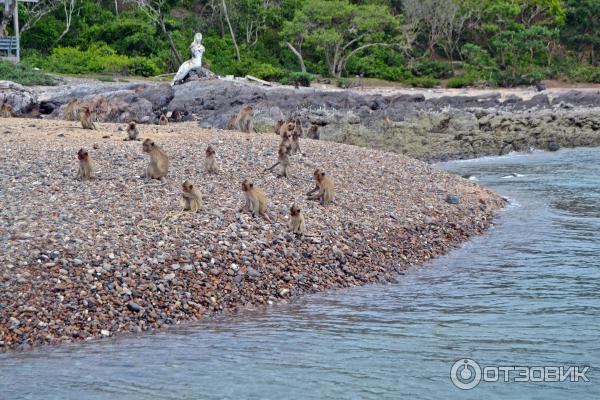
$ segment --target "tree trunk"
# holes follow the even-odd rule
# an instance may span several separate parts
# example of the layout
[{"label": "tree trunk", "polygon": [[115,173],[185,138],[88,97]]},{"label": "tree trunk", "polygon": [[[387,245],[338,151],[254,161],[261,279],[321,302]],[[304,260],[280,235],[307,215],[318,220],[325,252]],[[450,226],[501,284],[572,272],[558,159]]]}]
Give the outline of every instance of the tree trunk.
[{"label": "tree trunk", "polygon": [[4,10],[2,17],[2,21],[0,23],[0,36],[6,36],[8,32],[7,33],[7,28],[10,20],[12,17],[14,10],[17,1],[15,0],[13,2],[12,0]]},{"label": "tree trunk", "polygon": [[229,18],[226,4],[225,0],[222,0],[222,4],[224,12],[225,17],[229,28],[233,43],[235,48],[237,60],[240,61],[241,59],[239,50],[233,29]]},{"label": "tree trunk", "polygon": [[295,54],[299,61],[302,73],[306,73],[306,67],[304,62],[303,57],[300,51],[296,50],[289,42],[286,42],[286,44],[291,51]]},{"label": "tree trunk", "polygon": [[158,22],[169,43],[169,45],[177,60],[180,66],[183,62],[183,61],[180,55],[177,50],[172,38],[168,32],[164,23],[162,16],[158,19]]}]

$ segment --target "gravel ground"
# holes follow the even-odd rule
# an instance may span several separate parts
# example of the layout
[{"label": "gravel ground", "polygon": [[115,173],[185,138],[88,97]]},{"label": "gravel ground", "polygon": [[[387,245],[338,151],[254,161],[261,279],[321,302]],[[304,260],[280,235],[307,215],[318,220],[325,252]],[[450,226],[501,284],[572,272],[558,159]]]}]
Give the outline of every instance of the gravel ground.
[{"label": "gravel ground", "polygon": [[[340,144],[304,139],[301,144],[305,156],[293,156],[291,167],[293,178],[285,179],[262,171],[275,162],[278,138],[274,136],[199,129],[195,123],[161,126],[139,125],[141,138],[152,137],[170,156],[171,166],[166,184],[146,183],[140,176],[147,162],[140,142],[124,142],[125,124],[98,124],[98,131],[85,131],[75,122],[19,119],[3,119],[0,130],[0,350],[67,341],[88,340],[128,332],[142,332],[226,312],[275,303],[306,294],[334,288],[392,281],[408,266],[420,264],[451,249],[470,237],[485,230],[504,201],[491,191],[465,179],[436,170],[429,165],[399,155]],[[247,176],[266,191],[272,223],[237,211],[243,202],[239,184]],[[312,170],[322,166],[337,183],[336,204],[324,207],[306,199],[304,193],[313,188]],[[204,200],[200,214],[180,211],[180,184],[186,178],[201,188]],[[303,208],[310,237],[297,238],[287,233],[287,211],[294,200]],[[77,167],[76,152],[81,146],[88,149],[96,164],[97,179],[83,182],[74,179]],[[220,175],[206,175],[202,169],[205,148],[210,142],[218,152]],[[458,206],[446,202],[448,194],[460,197]]]}]

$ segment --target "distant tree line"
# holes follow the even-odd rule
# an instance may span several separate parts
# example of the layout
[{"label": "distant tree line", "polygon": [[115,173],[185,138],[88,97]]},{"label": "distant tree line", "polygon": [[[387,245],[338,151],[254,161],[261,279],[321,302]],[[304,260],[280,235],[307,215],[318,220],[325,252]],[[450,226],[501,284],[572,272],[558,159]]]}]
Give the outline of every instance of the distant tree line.
[{"label": "distant tree line", "polygon": [[[600,83],[600,0],[215,0],[41,0],[37,3],[19,3],[24,62],[48,71],[76,74],[100,72],[149,76],[176,71],[180,63],[189,57],[189,46],[195,31],[203,32],[207,66],[217,74],[251,75],[280,82],[308,81],[315,75],[332,77],[344,86],[348,77],[360,76],[402,82],[416,86],[435,86],[442,80],[450,87],[481,85],[510,86],[533,83],[543,79],[566,79],[575,81]],[[7,9],[0,24],[1,34],[12,34]]]}]

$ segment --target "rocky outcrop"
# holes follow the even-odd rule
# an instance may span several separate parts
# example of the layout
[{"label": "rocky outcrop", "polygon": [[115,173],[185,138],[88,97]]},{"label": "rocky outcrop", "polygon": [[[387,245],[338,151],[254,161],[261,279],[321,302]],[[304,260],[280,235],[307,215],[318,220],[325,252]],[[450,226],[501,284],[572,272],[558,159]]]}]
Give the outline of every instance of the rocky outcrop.
[{"label": "rocky outcrop", "polygon": [[600,93],[596,91],[573,91],[554,96],[542,93],[526,100],[514,95],[503,97],[498,93],[475,96],[448,96],[428,98],[421,94],[378,95],[339,90],[321,90],[313,88],[293,88],[285,86],[265,87],[236,81],[208,80],[191,80],[173,88],[166,84],[142,83],[112,84],[84,84],[61,88],[46,95],[40,105],[42,112],[54,118],[62,118],[66,101],[76,96],[95,111],[99,121],[125,122],[131,119],[146,123],[156,123],[160,114],[176,111],[180,121],[197,120],[202,128],[225,128],[230,116],[248,103],[254,107],[254,128],[260,132],[273,132],[276,121],[289,117],[300,118],[304,126],[318,125],[321,139],[353,144],[397,152],[428,160],[441,160],[503,154],[513,151],[524,151],[534,148],[546,149],[563,147],[600,145]]},{"label": "rocky outcrop", "polygon": [[19,84],[9,81],[0,81],[0,104],[8,103],[12,108],[13,113],[17,116],[30,116],[36,112],[38,102],[36,93]]}]

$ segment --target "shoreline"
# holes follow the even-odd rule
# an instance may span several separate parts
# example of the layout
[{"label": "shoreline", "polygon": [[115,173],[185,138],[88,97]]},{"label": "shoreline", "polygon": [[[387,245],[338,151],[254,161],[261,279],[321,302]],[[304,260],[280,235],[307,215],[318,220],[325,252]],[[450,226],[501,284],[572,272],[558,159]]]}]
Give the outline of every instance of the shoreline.
[{"label": "shoreline", "polygon": [[[295,156],[292,161],[292,179],[282,179],[260,171],[274,162],[277,136],[199,129],[194,122],[164,126],[140,125],[141,138],[151,137],[164,148],[173,163],[165,186],[147,185],[137,177],[148,161],[141,151],[141,142],[124,142],[124,124],[99,123],[99,131],[84,131],[75,123],[54,120],[4,119],[0,140],[5,158],[0,159],[2,188],[1,232],[0,281],[0,351],[48,344],[86,340],[164,328],[176,324],[290,299],[327,290],[395,280],[407,266],[420,264],[441,255],[488,228],[505,201],[487,188],[405,156],[336,143],[303,139],[301,145],[306,157]],[[246,176],[256,181],[268,193],[273,224],[237,211],[242,202],[238,184]],[[304,193],[314,185],[308,179],[317,165],[330,171],[338,189],[336,204],[324,207],[304,199]],[[179,212],[179,185],[184,178],[200,184],[205,208],[197,215]],[[74,181],[77,151],[81,146],[89,149],[97,164],[99,179],[89,182]],[[310,237],[296,238],[287,233],[287,211],[294,200],[303,207]],[[216,145],[221,174],[208,177],[200,168],[206,144]],[[459,196],[458,205],[447,203],[447,195]]]}]

